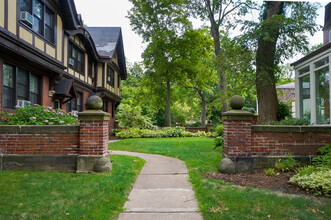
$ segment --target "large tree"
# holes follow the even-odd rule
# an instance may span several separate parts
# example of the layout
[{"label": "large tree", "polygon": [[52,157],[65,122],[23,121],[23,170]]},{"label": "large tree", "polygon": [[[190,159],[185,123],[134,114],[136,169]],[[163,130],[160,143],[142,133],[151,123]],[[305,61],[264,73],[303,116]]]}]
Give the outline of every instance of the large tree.
[{"label": "large tree", "polygon": [[214,42],[214,47],[215,55],[217,60],[216,64],[216,68],[219,74],[219,80],[221,100],[222,112],[228,111],[227,101],[226,72],[226,65],[225,58],[222,54],[221,47],[220,32],[223,31],[227,32],[229,30],[234,27],[239,15],[242,15],[246,13],[248,8],[251,8],[253,4],[249,1],[246,2],[229,0],[197,0],[191,1],[189,0],[188,3],[194,14],[200,16],[200,18],[204,20],[208,20],[210,24],[210,32]]},{"label": "large tree", "polygon": [[309,44],[307,33],[314,34],[318,29],[315,22],[316,16],[317,5],[307,2],[274,2],[268,1],[262,4],[260,22],[247,21],[244,30],[246,30],[245,40],[250,39],[253,44],[256,48],[256,84],[258,103],[259,123],[277,120],[277,113],[278,103],[275,85],[275,74],[278,65],[282,59],[287,59],[291,57],[297,52],[302,52],[306,51]]}]

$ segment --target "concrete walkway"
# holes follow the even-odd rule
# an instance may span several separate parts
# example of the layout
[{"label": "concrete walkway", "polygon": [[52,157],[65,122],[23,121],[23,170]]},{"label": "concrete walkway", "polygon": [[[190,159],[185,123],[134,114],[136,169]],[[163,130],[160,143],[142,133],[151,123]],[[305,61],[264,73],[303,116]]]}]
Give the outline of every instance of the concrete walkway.
[{"label": "concrete walkway", "polygon": [[191,186],[188,181],[188,171],[184,162],[174,158],[157,155],[119,151],[112,151],[112,154],[125,155],[139,157],[145,160],[146,162],[137,179],[129,196],[129,200],[125,203],[124,207],[126,210],[120,214],[118,220],[199,220],[203,219],[199,212],[198,206]]}]

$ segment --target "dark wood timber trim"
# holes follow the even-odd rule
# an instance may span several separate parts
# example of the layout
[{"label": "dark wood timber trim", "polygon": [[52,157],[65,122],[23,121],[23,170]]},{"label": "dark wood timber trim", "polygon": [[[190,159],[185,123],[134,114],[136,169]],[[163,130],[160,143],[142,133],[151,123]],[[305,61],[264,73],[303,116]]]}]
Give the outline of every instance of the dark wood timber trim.
[{"label": "dark wood timber trim", "polygon": [[4,0],[4,27],[7,31],[8,29],[8,0]]},{"label": "dark wood timber trim", "polygon": [[23,57],[28,60],[39,64],[43,66],[56,72],[62,71],[62,70],[66,69],[66,67],[52,57],[48,55],[45,54],[47,53],[41,53],[35,49],[31,47],[31,45],[27,43],[23,40],[19,39],[8,31],[0,27],[0,53],[13,53],[19,56]]},{"label": "dark wood timber trim", "polygon": [[103,97],[104,97],[110,100],[114,101],[119,102],[121,101],[121,97],[108,90],[104,88],[99,87],[96,89],[96,93],[100,93],[102,98]]},{"label": "dark wood timber trim", "polygon": [[101,63],[102,65],[102,78],[103,76],[102,81],[102,86],[105,87],[105,73],[106,75],[105,70],[105,64],[108,64],[106,63]]}]

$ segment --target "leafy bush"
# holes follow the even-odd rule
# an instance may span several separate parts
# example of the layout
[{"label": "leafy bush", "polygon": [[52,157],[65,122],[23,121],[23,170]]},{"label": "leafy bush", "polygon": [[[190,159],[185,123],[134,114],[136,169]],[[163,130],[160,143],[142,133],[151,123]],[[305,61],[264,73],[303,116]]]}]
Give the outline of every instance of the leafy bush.
[{"label": "leafy bush", "polygon": [[205,133],[204,131],[200,131],[196,133],[193,133],[185,131],[185,128],[181,127],[177,127],[173,128],[165,128],[152,130],[148,129],[141,129],[135,128],[123,129],[117,132],[116,136],[120,138],[153,138],[174,137],[192,137],[211,136],[216,134],[211,132]]},{"label": "leafy bush", "polygon": [[224,128],[223,129],[223,124],[219,125],[218,125],[215,130],[215,131],[217,134],[217,136],[223,136],[223,132]]},{"label": "leafy bush", "polygon": [[224,141],[223,136],[219,136],[215,138],[215,145],[214,149],[218,148],[219,147],[222,149],[220,151],[222,152],[224,149]]},{"label": "leafy bush", "polygon": [[325,146],[320,148],[316,151],[321,155],[314,158],[313,159],[314,165],[318,166],[323,167],[331,168],[331,145],[327,145]]},{"label": "leafy bush", "polygon": [[23,107],[16,106],[16,113],[0,112],[1,124],[6,125],[75,125],[79,123],[78,119],[74,115],[66,113],[59,109],[54,109],[48,106],[46,107],[38,105],[31,105],[29,104]]},{"label": "leafy bush", "polygon": [[276,176],[280,173],[277,173],[276,175],[275,170],[274,168],[267,168],[269,169],[264,169],[264,171],[267,177],[268,176]]},{"label": "leafy bush", "polygon": [[111,132],[113,136],[116,136],[117,133],[121,131],[121,129],[112,129]]},{"label": "leafy bush", "polygon": [[295,169],[296,175],[300,176],[313,174],[312,173],[315,171],[315,167],[313,166],[307,166],[303,167],[299,167],[296,171]]},{"label": "leafy bush", "polygon": [[120,127],[129,128],[151,129],[155,127],[151,122],[150,118],[146,116],[141,114],[142,111],[140,107],[132,107],[131,105],[127,104],[121,104],[118,108],[117,112],[116,117],[119,122]]},{"label": "leafy bush", "polygon": [[319,170],[314,172],[309,175],[297,175],[293,176],[290,180],[290,184],[291,183],[300,187],[308,191],[310,191],[318,195],[322,195],[323,194],[329,196],[331,195],[331,169],[321,169]]},{"label": "leafy bush", "polygon": [[295,125],[293,126],[298,125],[310,125],[309,121],[306,119],[290,118],[286,118],[280,121],[271,121],[263,124],[266,125]]},{"label": "leafy bush", "polygon": [[286,118],[290,118],[292,117],[291,112],[291,108],[288,104],[281,102],[279,102],[277,112],[277,119],[278,121],[282,120]]},{"label": "leafy bush", "polygon": [[284,172],[288,172],[292,170],[295,166],[296,165],[296,161],[291,154],[285,155],[287,157],[284,161],[284,158],[283,160],[281,159],[275,163],[275,168]]}]

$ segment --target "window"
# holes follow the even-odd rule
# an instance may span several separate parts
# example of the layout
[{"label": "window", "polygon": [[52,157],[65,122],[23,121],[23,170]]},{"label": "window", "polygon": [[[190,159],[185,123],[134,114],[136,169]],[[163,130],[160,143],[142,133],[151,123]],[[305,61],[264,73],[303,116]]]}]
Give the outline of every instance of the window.
[{"label": "window", "polygon": [[108,112],[108,102],[107,101],[103,101],[102,111],[107,112]]},{"label": "window", "polygon": [[40,104],[41,96],[40,87],[41,89],[41,78],[40,76],[9,64],[3,64],[3,104],[4,108],[14,108],[18,100],[24,100],[29,101],[33,104]]},{"label": "window", "polygon": [[83,51],[71,41],[69,43],[69,54],[68,56],[70,60],[71,58],[73,62],[72,64],[69,60],[69,63],[71,66],[72,67],[80,73],[83,74],[84,72],[84,68],[85,64],[84,59],[85,61],[85,55]]},{"label": "window", "polygon": [[299,79],[300,98],[300,107],[301,105],[300,114],[300,118],[302,118],[307,119],[310,123],[311,117],[311,108],[310,89],[310,76],[309,74],[304,76]]},{"label": "window", "polygon": [[83,101],[83,97],[82,93],[78,93],[78,97],[76,98],[74,98],[67,102],[67,112],[77,111],[79,112],[83,111],[83,104],[82,106]]},{"label": "window", "polygon": [[89,57],[88,62],[88,76],[91,77],[92,77],[93,73],[92,75],[92,67],[93,63],[91,59]]},{"label": "window", "polygon": [[315,72],[316,92],[316,123],[319,124],[330,124],[330,78],[329,67],[325,67]]},{"label": "window", "polygon": [[108,65],[107,68],[107,83],[113,87],[114,87],[114,74],[115,74],[113,69]]},{"label": "window", "polygon": [[52,43],[54,43],[54,13],[39,0],[20,0],[20,8],[21,12],[27,11],[25,12],[27,12],[33,16],[33,25],[27,24],[32,30],[42,36],[47,40]]}]

